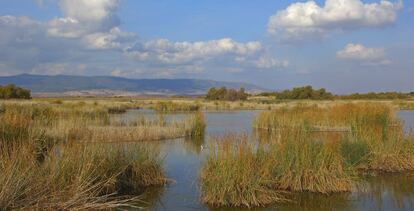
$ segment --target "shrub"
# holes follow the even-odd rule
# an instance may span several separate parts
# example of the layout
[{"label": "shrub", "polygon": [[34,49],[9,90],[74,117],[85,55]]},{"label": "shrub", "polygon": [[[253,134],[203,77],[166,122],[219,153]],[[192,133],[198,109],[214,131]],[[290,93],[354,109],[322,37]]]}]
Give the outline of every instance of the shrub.
[{"label": "shrub", "polygon": [[239,90],[231,89],[227,89],[226,87],[222,87],[218,89],[217,89],[214,87],[209,89],[205,97],[205,99],[210,100],[225,100],[230,101],[243,100],[247,100],[248,94],[246,93],[244,88],[240,88]]},{"label": "shrub", "polygon": [[0,99],[30,99],[31,97],[30,90],[24,89],[13,84],[8,84],[10,85],[2,86],[0,84]]}]

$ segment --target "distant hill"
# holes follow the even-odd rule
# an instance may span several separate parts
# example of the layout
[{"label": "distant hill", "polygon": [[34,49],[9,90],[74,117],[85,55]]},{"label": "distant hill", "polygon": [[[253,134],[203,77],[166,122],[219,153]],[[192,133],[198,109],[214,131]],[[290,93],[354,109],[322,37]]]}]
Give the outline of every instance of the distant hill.
[{"label": "distant hill", "polygon": [[246,83],[216,81],[212,80],[190,79],[130,79],[118,77],[106,76],[86,76],[56,75],[52,76],[46,75],[40,75],[22,74],[20,75],[0,77],[0,85],[3,85],[12,83],[24,88],[32,90],[34,96],[38,95],[50,96],[55,95],[57,96],[62,95],[83,96],[90,95],[115,95],[119,96],[126,95],[198,95],[205,94],[210,87],[219,87],[224,86],[230,88],[236,88],[243,87],[249,92],[256,92],[265,91],[265,89],[255,85]]}]

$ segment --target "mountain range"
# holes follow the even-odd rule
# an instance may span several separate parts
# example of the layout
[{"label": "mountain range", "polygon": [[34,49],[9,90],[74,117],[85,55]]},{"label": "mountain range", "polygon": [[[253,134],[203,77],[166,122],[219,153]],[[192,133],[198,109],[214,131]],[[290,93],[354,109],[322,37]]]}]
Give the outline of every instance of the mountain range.
[{"label": "mountain range", "polygon": [[212,80],[192,79],[131,79],[119,77],[107,76],[86,76],[64,75],[42,75],[23,74],[12,76],[0,76],[0,85],[12,84],[31,90],[33,96],[112,96],[153,95],[200,95],[205,94],[208,89],[212,87],[220,87],[224,86],[228,88],[238,88],[243,87],[249,92],[257,92],[266,91],[266,89],[249,83],[216,81]]}]

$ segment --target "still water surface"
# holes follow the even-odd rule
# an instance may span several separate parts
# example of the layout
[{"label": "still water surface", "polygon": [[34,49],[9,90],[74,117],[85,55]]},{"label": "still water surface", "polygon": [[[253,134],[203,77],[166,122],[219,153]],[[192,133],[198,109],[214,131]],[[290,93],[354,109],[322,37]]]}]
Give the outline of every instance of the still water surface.
[{"label": "still water surface", "polygon": [[[160,145],[166,172],[168,177],[176,182],[160,189],[155,189],[149,193],[145,200],[149,201],[150,210],[244,210],[239,208],[214,208],[200,203],[199,178],[200,169],[207,154],[208,138],[204,140],[196,141],[181,139],[162,141],[156,144]],[[365,191],[328,195],[305,193],[295,195],[295,203],[276,205],[268,207],[255,209],[253,210],[414,210],[414,174],[397,174],[375,177],[364,178],[364,187]],[[252,121],[254,117],[259,111],[222,111],[220,112],[205,112],[205,116],[207,125],[206,132],[206,137],[213,135],[220,135],[230,132],[244,132],[248,134],[252,134]],[[149,110],[131,110],[120,116],[127,121],[134,120],[141,116],[156,118],[155,112]],[[414,111],[402,111],[397,114],[405,123],[405,130],[408,131],[414,127]],[[180,120],[184,118],[186,114],[170,114],[165,117],[168,121]]]}]

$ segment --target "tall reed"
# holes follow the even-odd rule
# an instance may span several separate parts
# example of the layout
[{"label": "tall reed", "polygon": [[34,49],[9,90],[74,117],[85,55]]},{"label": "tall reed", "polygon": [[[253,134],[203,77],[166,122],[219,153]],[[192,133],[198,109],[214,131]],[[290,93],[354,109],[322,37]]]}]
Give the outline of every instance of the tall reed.
[{"label": "tall reed", "polygon": [[272,188],[277,181],[272,177],[271,166],[271,162],[261,149],[256,151],[252,145],[248,143],[246,135],[229,134],[223,137],[216,138],[216,144],[211,144],[209,157],[203,167],[201,174],[201,182],[202,202],[217,206],[243,206],[248,207],[261,206],[277,202],[282,202],[287,201],[286,197],[282,192]]},{"label": "tall reed", "polygon": [[196,113],[191,115],[186,121],[186,132],[187,136],[192,137],[204,137],[205,130],[206,126],[204,114],[200,111]]},{"label": "tall reed", "polygon": [[328,194],[329,193],[351,191],[353,187],[354,177],[354,169],[350,166],[345,165],[344,161],[340,153],[339,144],[335,142],[331,142],[327,140],[323,141],[312,138],[309,131],[304,130],[290,131],[283,136],[277,143],[271,143],[269,147],[269,156],[274,157],[274,164],[271,168],[273,169],[273,175],[277,181],[276,189],[278,189],[301,192],[312,192]]},{"label": "tall reed", "polygon": [[[73,209],[77,210],[94,209],[108,209],[133,206],[140,201],[140,196],[148,187],[161,186],[169,182],[164,173],[158,150],[141,145],[93,144],[80,144],[80,140],[90,133],[90,128],[99,127],[110,128],[107,111],[95,110],[78,110],[74,108],[69,108],[64,104],[60,107],[52,107],[36,105],[18,105],[8,104],[0,116],[0,207],[7,210],[14,209],[41,210],[62,210]],[[146,130],[156,130],[153,125],[148,125]],[[183,122],[180,134],[185,134],[185,128]],[[97,130],[92,130],[93,134],[97,135]],[[118,133],[111,132],[112,137]],[[95,135],[90,138],[97,139]]]},{"label": "tall reed", "polygon": [[254,127],[278,134],[273,137],[280,137],[281,131],[295,130],[322,131],[329,133],[332,132],[341,132],[345,134],[341,139],[341,150],[343,157],[347,164],[353,165],[360,170],[368,171],[372,170],[386,172],[398,172],[410,170],[414,170],[414,141],[413,137],[406,136],[403,130],[402,123],[396,118],[392,109],[387,105],[371,103],[349,103],[345,104],[340,104],[322,108],[318,107],[301,106],[292,108],[284,108],[272,111],[262,112],[255,120]]},{"label": "tall reed", "polygon": [[141,201],[139,197],[148,186],[160,186],[168,183],[168,179],[164,175],[159,158],[155,152],[141,147],[132,147],[100,145],[85,146],[81,145],[67,145],[57,148],[48,154],[45,160],[39,163],[26,145],[13,149],[3,150],[0,156],[0,206],[6,209],[35,209],[39,210],[64,209],[95,209],[110,208],[122,206],[132,206]]}]

